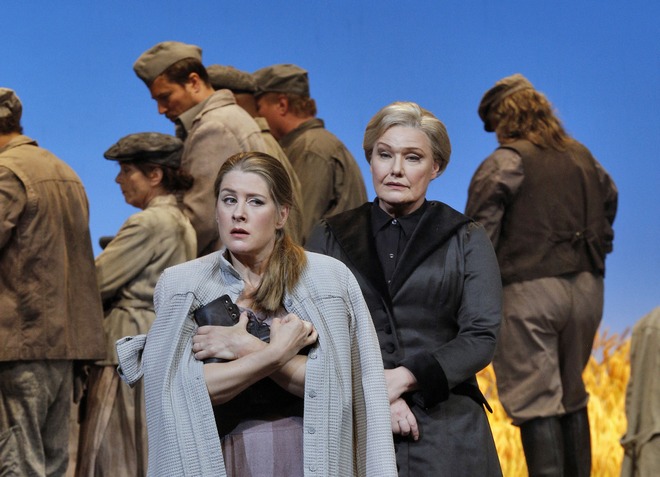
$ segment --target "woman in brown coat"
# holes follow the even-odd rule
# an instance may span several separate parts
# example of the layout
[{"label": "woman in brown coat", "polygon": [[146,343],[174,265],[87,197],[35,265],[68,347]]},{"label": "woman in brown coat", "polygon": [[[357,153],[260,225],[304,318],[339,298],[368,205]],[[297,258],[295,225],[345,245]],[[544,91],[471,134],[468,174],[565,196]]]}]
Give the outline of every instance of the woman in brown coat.
[{"label": "woman in brown coat", "polygon": [[104,304],[105,313],[104,326],[108,359],[96,363],[90,371],[89,389],[86,400],[86,412],[81,428],[76,477],[129,476],[145,476],[147,466],[146,429],[143,389],[141,384],[132,389],[122,384],[116,370],[118,363],[114,343],[123,336],[147,332],[154,320],[153,295],[156,282],[165,268],[196,258],[196,241],[194,229],[178,207],[174,192],[189,188],[193,179],[178,169],[183,145],[179,138],[157,133],[140,133],[124,137],[104,154],[106,159],[119,161],[120,170],[116,178],[127,203],[142,210],[127,219],[117,234],[96,259],[97,278]]}]

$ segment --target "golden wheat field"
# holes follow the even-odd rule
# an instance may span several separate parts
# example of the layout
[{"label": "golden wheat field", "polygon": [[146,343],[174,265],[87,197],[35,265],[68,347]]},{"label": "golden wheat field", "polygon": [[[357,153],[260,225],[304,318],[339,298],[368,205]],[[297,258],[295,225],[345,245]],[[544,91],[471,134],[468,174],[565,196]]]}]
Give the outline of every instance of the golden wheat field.
[{"label": "golden wheat field", "polygon": [[[625,391],[630,372],[630,339],[628,333],[608,335],[607,331],[597,333],[591,358],[583,374],[590,397],[588,408],[590,422],[592,445],[592,476],[606,477],[619,475],[623,454],[619,441],[625,431],[626,426],[625,409]],[[527,476],[527,472],[518,429],[511,425],[498,399],[494,372],[491,364],[479,373],[478,378],[479,384],[493,410],[493,414],[488,413],[504,476],[509,477]]]}]

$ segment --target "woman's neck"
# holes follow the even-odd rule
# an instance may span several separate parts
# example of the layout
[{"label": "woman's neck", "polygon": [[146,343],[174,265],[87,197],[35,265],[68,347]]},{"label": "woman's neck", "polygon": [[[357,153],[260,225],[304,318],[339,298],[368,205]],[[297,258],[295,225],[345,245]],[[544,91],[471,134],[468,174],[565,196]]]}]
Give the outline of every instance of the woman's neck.
[{"label": "woman's neck", "polygon": [[259,285],[262,277],[265,272],[268,260],[266,259],[256,259],[248,257],[238,257],[230,252],[229,253],[229,260],[232,264],[234,268],[239,274],[246,285],[246,288],[249,288],[252,293]]},{"label": "woman's neck", "polygon": [[159,184],[158,186],[154,187],[152,191],[151,191],[146,199],[143,207],[140,208],[145,209],[146,209],[153,199],[160,196],[164,196],[169,194],[169,193],[163,186]]}]

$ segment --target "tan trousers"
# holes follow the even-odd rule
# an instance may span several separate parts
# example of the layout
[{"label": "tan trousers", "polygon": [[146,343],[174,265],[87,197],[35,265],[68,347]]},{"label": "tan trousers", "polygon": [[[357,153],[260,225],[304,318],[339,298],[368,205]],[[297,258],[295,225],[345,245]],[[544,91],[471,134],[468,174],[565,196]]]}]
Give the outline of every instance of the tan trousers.
[{"label": "tan trousers", "polygon": [[601,320],[603,305],[603,277],[586,272],[564,277],[541,278],[507,285],[503,289],[503,319],[493,362],[500,401],[515,426],[531,419],[561,415],[582,409],[587,405],[588,397],[582,378],[582,373],[590,357],[594,338]]}]

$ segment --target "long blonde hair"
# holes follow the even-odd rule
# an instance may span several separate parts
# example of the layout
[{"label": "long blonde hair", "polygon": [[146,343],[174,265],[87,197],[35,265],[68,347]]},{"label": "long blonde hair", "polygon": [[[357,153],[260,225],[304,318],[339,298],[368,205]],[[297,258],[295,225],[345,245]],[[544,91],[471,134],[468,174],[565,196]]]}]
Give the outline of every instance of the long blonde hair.
[{"label": "long blonde hair", "polygon": [[542,93],[530,88],[513,93],[500,101],[489,114],[495,126],[495,130],[499,143],[504,144],[520,139],[525,139],[542,148],[551,148],[564,151],[573,140],[565,131],[559,118],[555,115],[552,105]]},{"label": "long blonde hair", "polygon": [[[297,244],[289,237],[284,228],[276,230],[275,243],[264,274],[259,285],[252,295],[254,310],[267,313],[274,313],[281,307],[286,291],[291,289],[296,285],[307,262],[306,256],[303,248]],[[259,152],[242,152],[234,155],[227,159],[220,169],[215,181],[214,188],[215,196],[217,201],[221,184],[224,177],[228,172],[236,170],[246,173],[253,173],[259,175],[267,184],[271,198],[275,202],[278,212],[284,205],[292,209],[296,207],[291,180],[286,170],[278,160],[267,154]]]}]

